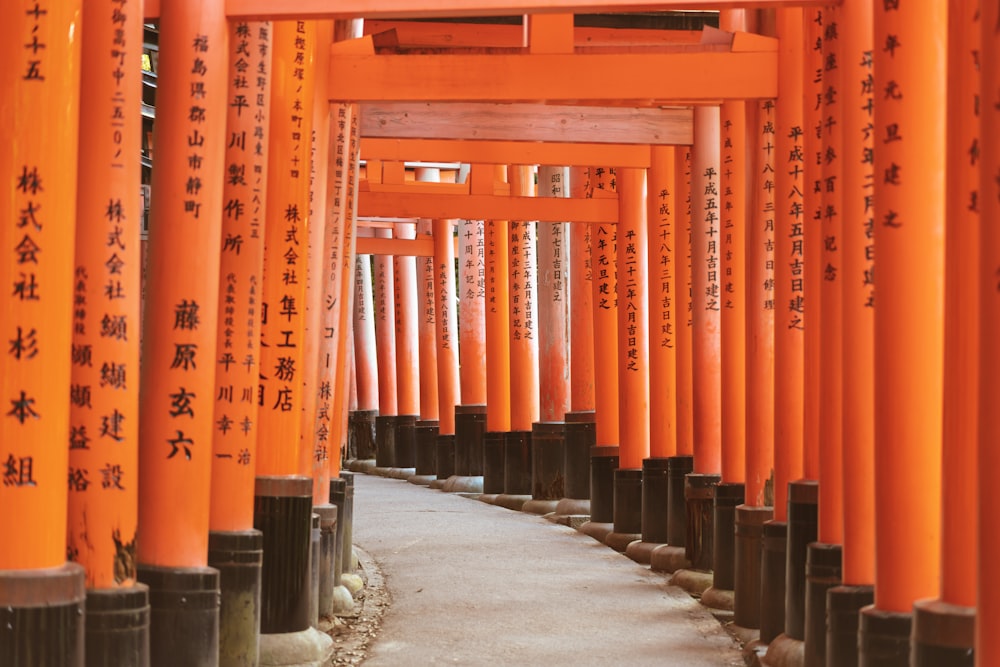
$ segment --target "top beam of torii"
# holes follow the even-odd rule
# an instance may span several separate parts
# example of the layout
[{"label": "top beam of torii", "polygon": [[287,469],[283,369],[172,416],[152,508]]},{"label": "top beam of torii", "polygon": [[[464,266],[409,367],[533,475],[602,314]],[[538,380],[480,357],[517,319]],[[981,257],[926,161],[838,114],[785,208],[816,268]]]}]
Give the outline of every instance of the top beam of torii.
[{"label": "top beam of torii", "polygon": [[[748,8],[775,8],[820,5],[841,5],[841,0],[561,0],[225,0],[227,17],[249,20],[384,18],[420,18],[494,16],[551,13],[591,13],[608,11],[621,12],[688,10],[714,10]],[[145,19],[158,18],[161,0],[147,0],[144,4]]]}]

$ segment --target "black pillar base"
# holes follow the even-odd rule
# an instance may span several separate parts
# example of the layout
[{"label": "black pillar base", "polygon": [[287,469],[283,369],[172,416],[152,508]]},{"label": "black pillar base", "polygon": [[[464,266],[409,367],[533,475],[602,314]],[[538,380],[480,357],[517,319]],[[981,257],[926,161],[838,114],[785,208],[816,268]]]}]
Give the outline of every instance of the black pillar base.
[{"label": "black pillar base", "polygon": [[842,585],[827,590],[827,613],[826,664],[832,667],[858,667],[858,634],[860,609],[874,603],[874,586],[852,586]]},{"label": "black pillar base", "polygon": [[407,481],[413,484],[426,486],[436,479],[436,455],[439,420],[418,420],[415,425],[415,466],[414,475],[410,476]]},{"label": "black pillar base", "polygon": [[321,542],[321,524],[320,515],[314,512],[311,515],[310,548],[310,579],[309,602],[309,622],[312,627],[319,628],[319,596],[320,574]]},{"label": "black pillar base", "polygon": [[547,514],[555,512],[558,502],[565,494],[564,460],[565,456],[565,422],[538,422],[533,424],[531,440],[532,444],[531,489],[532,498],[523,506],[522,511],[537,514]]},{"label": "black pillar base", "polygon": [[745,485],[741,483],[720,483],[715,488],[713,523],[713,564],[713,588],[729,591],[733,591],[735,587],[735,529],[736,507],[743,503],[745,495]]},{"label": "black pillar base", "polygon": [[58,567],[33,570],[0,571],[0,665],[15,667],[82,667],[84,663],[84,610],[86,597],[83,566],[68,562]]},{"label": "black pillar base", "polygon": [[641,539],[630,543],[625,550],[626,556],[641,564],[649,564],[653,549],[667,543],[667,510],[669,490],[667,472],[668,458],[645,458],[642,465],[641,500]]},{"label": "black pillar base", "polygon": [[504,481],[503,492],[495,499],[494,504],[514,510],[520,511],[531,498],[532,460],[532,431],[512,431],[505,434],[504,441]]},{"label": "black pillar base", "polygon": [[338,511],[338,526],[342,526],[342,530],[338,533],[342,551],[342,572],[351,573],[355,570],[353,552],[353,525],[355,489],[355,477],[353,473],[341,471],[340,477],[345,481],[345,496],[343,512]]},{"label": "black pillar base", "polygon": [[[263,547],[263,534],[257,530],[234,532],[209,532],[208,566],[219,570],[221,599],[219,615],[219,666],[246,667],[255,667],[258,663],[261,605],[261,587]],[[88,607],[88,625],[91,611]]]},{"label": "black pillar base", "polygon": [[395,456],[398,415],[378,415],[375,419],[375,465],[376,474],[386,474],[395,464]]},{"label": "black pillar base", "polygon": [[556,514],[564,517],[590,514],[590,448],[596,444],[596,427],[594,411],[566,412],[564,434],[564,497],[556,506]]},{"label": "black pillar base", "polygon": [[498,495],[503,493],[504,487],[504,447],[505,433],[487,431],[484,436],[484,459],[483,492],[479,499],[485,502],[493,503]]},{"label": "black pillar base", "polygon": [[436,480],[430,484],[431,488],[441,489],[449,478],[455,474],[454,466],[455,462],[455,434],[438,434],[436,442]]},{"label": "black pillar base", "polygon": [[209,567],[175,568],[140,564],[137,567],[137,578],[149,587],[150,615],[150,666],[155,667],[174,667],[178,665],[190,665],[194,667],[215,667],[218,663],[219,653],[220,574],[218,570]]},{"label": "black pillar base", "polygon": [[320,551],[318,561],[319,578],[318,587],[318,614],[320,618],[328,618],[334,615],[334,589],[337,585],[335,581],[335,571],[337,551],[340,546],[337,542],[337,518],[338,508],[332,504],[316,506],[312,510],[320,517]]},{"label": "black pillar base", "polygon": [[806,568],[806,587],[804,647],[806,664],[824,667],[826,658],[827,604],[827,591],[841,583],[842,546],[815,542],[808,545]]},{"label": "black pillar base", "polygon": [[937,600],[921,600],[914,603],[913,620],[911,667],[935,667],[939,665],[946,665],[958,667],[973,667],[975,663],[975,626],[976,612],[975,608],[956,605]]},{"label": "black pillar base", "polygon": [[785,619],[786,576],[787,556],[787,523],[771,520],[763,523],[763,547],[761,557],[760,637],[761,643],[768,644],[784,631]]},{"label": "black pillar base", "polygon": [[861,610],[859,617],[858,648],[858,667],[910,667],[910,640],[913,617],[911,613],[902,613],[879,610],[872,606],[867,606]]},{"label": "black pillar base", "polygon": [[486,431],[486,405],[477,404],[455,406],[455,428],[456,434],[455,461],[455,474],[459,476],[467,476],[472,477],[483,476],[483,459],[484,439]]},{"label": "black pillar base", "polygon": [[814,480],[799,480],[788,484],[788,516],[785,612],[785,634],[792,639],[801,641],[805,640],[806,565],[808,545],[816,541],[818,522],[818,483]]},{"label": "black pillar base", "polygon": [[415,469],[416,461],[415,426],[419,417],[415,415],[398,415],[396,421],[396,431],[394,445],[393,467],[400,469]]},{"label": "black pillar base", "polygon": [[668,484],[667,527],[667,544],[676,547],[685,547],[687,535],[687,512],[685,496],[685,477],[693,471],[693,456],[687,455],[668,457],[667,470]]},{"label": "black pillar base", "polygon": [[736,508],[735,531],[734,584],[734,622],[737,626],[749,629],[759,629],[760,625],[763,531],[764,522],[772,520],[773,514],[773,507],[755,507],[741,505]]},{"label": "black pillar base", "polygon": [[346,551],[344,547],[346,519],[346,496],[347,480],[342,478],[331,478],[330,483],[330,490],[329,495],[330,503],[336,507],[338,519],[334,525],[334,542],[341,548],[334,554],[333,569],[333,583],[334,587],[341,585],[343,569],[343,556]]},{"label": "black pillar base", "polygon": [[613,530],[605,539],[605,544],[619,552],[624,552],[629,544],[641,539],[642,521],[642,487],[643,473],[642,469],[620,469],[615,469],[613,478],[614,488]]},{"label": "black pillar base", "polygon": [[[86,665],[112,665],[123,667],[147,667],[150,663],[150,609],[148,595],[148,586],[138,583],[131,587],[112,589],[92,589],[87,591],[86,604],[86,637],[85,641]],[[252,637],[256,647],[257,629],[255,625],[252,630]],[[222,663],[220,645],[220,665],[233,664],[239,665],[251,663]]]},{"label": "black pillar base", "polygon": [[590,448],[590,481],[591,511],[590,520],[580,526],[579,530],[584,533],[603,543],[608,534],[613,530],[614,512],[614,471],[619,468],[619,446],[602,446],[596,445]]},{"label": "black pillar base", "polygon": [[710,571],[713,564],[713,524],[715,487],[722,478],[717,474],[689,473],[685,478],[685,497],[687,509],[687,531],[685,543],[686,556],[694,570]]},{"label": "black pillar base", "polygon": [[349,440],[348,451],[353,454],[356,461],[375,460],[376,442],[376,418],[378,414],[378,410],[357,410],[352,412],[353,422],[349,419]]},{"label": "black pillar base", "polygon": [[254,527],[263,533],[263,548],[261,634],[272,634],[304,631],[310,627],[312,501],[312,479],[301,476],[258,476],[255,485],[254,512]]}]

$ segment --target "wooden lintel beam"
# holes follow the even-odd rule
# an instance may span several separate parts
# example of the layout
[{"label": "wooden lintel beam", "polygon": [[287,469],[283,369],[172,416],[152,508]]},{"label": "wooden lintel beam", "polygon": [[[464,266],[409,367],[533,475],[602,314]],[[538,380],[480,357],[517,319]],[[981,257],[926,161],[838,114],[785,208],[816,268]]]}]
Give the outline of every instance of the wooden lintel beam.
[{"label": "wooden lintel beam", "polygon": [[361,237],[357,238],[357,254],[362,255],[424,256],[433,256],[434,252],[432,236],[422,235],[414,239],[379,238]]},{"label": "wooden lintel beam", "polygon": [[616,223],[618,218],[618,203],[616,198],[575,199],[486,195],[454,195],[406,194],[360,191],[358,195],[358,216],[396,216],[438,219],[447,218],[476,219],[531,220],[554,222],[565,221],[587,223]]},{"label": "wooden lintel beam", "polygon": [[509,164],[518,163],[560,166],[579,166],[602,165],[625,167],[648,168],[650,164],[650,150],[648,145],[581,143],[546,143],[540,142],[404,139],[394,139],[371,137],[361,137],[361,158],[379,160],[405,160],[429,162],[452,162],[494,164]]},{"label": "wooden lintel beam", "polygon": [[331,55],[330,90],[335,91],[338,99],[360,102],[380,101],[517,102],[543,101],[573,103],[585,101],[646,106],[680,100],[714,102],[723,99],[760,99],[777,97],[777,53],[773,51],[756,52],[719,52],[563,54],[465,55]]},{"label": "wooden lintel beam", "polygon": [[361,137],[425,139],[453,139],[532,142],[612,143],[619,144],[689,145],[693,139],[693,111],[689,108],[670,108],[666,109],[526,104],[399,102],[369,102],[361,105]]}]

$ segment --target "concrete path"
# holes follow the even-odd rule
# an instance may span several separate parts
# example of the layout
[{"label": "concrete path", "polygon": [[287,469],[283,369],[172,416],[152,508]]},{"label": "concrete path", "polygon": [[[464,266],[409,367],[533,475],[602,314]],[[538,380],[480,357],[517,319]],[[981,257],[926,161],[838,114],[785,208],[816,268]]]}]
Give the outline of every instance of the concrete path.
[{"label": "concrete path", "polygon": [[665,584],[665,579],[578,532],[537,517],[391,479],[358,474],[356,480],[354,542],[374,558],[382,572],[392,600],[365,666],[454,665],[588,666],[593,665],[723,666],[743,664],[737,645],[705,609],[681,590]]}]

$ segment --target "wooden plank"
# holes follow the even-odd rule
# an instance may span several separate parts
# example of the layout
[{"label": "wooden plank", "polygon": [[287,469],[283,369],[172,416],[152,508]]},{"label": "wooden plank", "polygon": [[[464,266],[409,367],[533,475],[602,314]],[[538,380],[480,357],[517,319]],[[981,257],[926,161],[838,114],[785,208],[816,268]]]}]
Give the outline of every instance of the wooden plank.
[{"label": "wooden plank", "polygon": [[693,137],[693,111],[687,108],[654,109],[618,107],[571,106],[536,104],[445,103],[413,102],[379,103],[369,102],[361,105],[361,133],[363,137],[429,139],[455,139],[504,141],[585,142],[596,143],[689,145]]},{"label": "wooden plank", "polygon": [[403,181],[383,183],[374,183],[362,180],[359,183],[359,191],[367,191],[391,194],[417,194],[458,196],[468,194],[470,190],[469,185],[464,183]]},{"label": "wooden plank", "polygon": [[617,198],[567,199],[481,195],[458,196],[454,195],[407,194],[360,191],[358,195],[358,216],[386,217],[393,216],[439,219],[446,218],[522,220],[616,223],[618,218],[618,207]]},{"label": "wooden plank", "polygon": [[386,160],[403,160],[429,162],[453,162],[495,164],[510,164],[519,160],[529,164],[564,166],[576,166],[603,165],[622,167],[648,168],[650,164],[650,150],[648,145],[622,144],[525,142],[521,141],[398,139],[371,137],[361,137],[361,159]]},{"label": "wooden plank", "polygon": [[357,238],[357,254],[362,255],[424,256],[433,256],[433,239],[427,235],[422,235],[414,239],[379,238],[361,237]]},{"label": "wooden plank", "polygon": [[710,101],[725,99],[771,98],[777,96],[777,52],[719,52],[636,54],[439,55],[331,55],[330,88],[340,100],[364,102],[386,100],[411,101],[498,102],[553,101],[571,103],[584,101],[625,103],[629,101],[646,106],[668,104],[673,100]]}]

